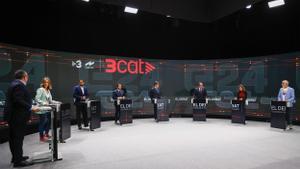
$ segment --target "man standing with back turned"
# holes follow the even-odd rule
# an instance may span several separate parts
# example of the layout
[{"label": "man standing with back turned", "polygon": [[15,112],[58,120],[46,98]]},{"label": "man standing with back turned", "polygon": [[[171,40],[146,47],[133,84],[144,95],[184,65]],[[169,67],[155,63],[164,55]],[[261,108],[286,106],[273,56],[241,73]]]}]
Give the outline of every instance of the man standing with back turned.
[{"label": "man standing with back turned", "polygon": [[9,125],[9,144],[12,155],[11,163],[14,163],[14,167],[24,167],[32,165],[34,163],[26,161],[29,157],[27,156],[23,156],[23,142],[26,131],[27,122],[28,122],[30,118],[31,112],[38,112],[39,108],[32,106],[32,99],[30,94],[26,86],[29,78],[27,72],[23,70],[17,70],[15,73],[15,79],[10,85],[7,91],[6,96],[6,102],[4,111],[5,119]]}]

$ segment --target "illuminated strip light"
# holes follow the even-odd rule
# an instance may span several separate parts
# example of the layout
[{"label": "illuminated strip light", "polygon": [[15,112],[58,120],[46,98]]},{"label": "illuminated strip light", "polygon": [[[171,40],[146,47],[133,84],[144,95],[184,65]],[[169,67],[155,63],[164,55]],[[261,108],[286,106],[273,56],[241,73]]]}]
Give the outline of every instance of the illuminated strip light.
[{"label": "illuminated strip light", "polygon": [[284,5],[285,3],[285,1],[283,0],[276,0],[268,2],[269,9],[270,8],[272,8]]},{"label": "illuminated strip light", "polygon": [[137,14],[138,10],[137,8],[130,7],[126,6],[124,10],[124,12],[135,14]]}]

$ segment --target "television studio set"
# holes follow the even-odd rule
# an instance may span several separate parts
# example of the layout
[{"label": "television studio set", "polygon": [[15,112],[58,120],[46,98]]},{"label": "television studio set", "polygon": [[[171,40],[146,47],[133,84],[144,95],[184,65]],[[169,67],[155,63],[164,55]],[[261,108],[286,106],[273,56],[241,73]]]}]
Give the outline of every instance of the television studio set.
[{"label": "television studio set", "polygon": [[0,169],[18,168],[41,169],[290,169],[300,169],[300,0],[118,0],[1,0],[0,6]]}]

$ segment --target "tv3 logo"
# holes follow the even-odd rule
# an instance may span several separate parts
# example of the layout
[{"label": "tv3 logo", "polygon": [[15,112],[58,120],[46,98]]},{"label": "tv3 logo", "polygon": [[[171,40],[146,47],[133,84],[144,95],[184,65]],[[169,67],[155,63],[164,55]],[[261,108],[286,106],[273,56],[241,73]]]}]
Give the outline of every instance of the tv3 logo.
[{"label": "tv3 logo", "polygon": [[[77,68],[78,69],[82,68],[83,63],[82,62],[81,60],[76,60],[78,61],[72,61],[72,66]],[[86,69],[93,69],[94,67],[95,62],[93,61],[89,61],[84,64]]]},{"label": "tv3 logo", "polygon": [[151,72],[156,69],[154,65],[141,59],[135,60],[131,60],[127,61],[122,59],[121,60],[111,59],[105,59],[106,67],[105,72],[108,73],[115,73],[117,72],[123,74],[127,73],[132,74],[147,74]]}]

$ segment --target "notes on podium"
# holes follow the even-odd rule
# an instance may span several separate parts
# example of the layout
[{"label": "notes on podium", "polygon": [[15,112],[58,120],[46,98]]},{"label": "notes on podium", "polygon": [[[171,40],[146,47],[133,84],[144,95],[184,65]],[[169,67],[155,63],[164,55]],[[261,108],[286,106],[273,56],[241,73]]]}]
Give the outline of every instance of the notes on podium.
[{"label": "notes on podium", "polygon": [[206,120],[207,109],[208,99],[196,99],[192,98],[191,100],[193,111],[193,120],[196,121],[206,121]]},{"label": "notes on podium", "polygon": [[286,116],[287,102],[283,101],[271,101],[270,107],[271,109],[271,124],[270,124],[272,128],[276,128],[286,130],[287,127]]}]

